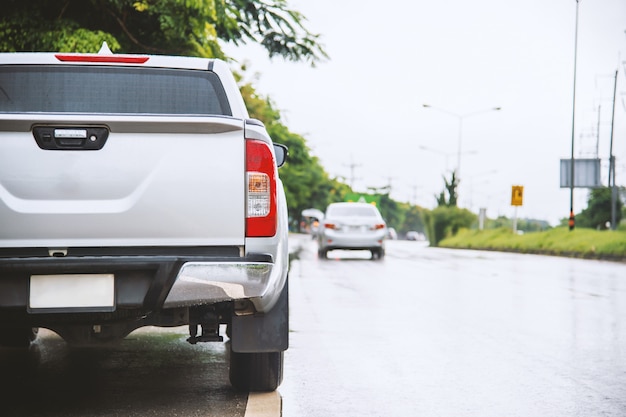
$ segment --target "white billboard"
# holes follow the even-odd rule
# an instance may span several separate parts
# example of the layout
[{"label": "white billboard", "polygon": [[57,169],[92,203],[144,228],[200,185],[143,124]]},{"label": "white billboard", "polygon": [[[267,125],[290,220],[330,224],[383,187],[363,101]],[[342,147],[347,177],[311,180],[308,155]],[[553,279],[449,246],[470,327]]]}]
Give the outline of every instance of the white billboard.
[{"label": "white billboard", "polygon": [[[601,161],[598,157],[593,159],[574,159],[574,188],[595,188],[602,187],[600,170],[601,168]],[[571,159],[560,159],[560,188],[571,188]]]}]

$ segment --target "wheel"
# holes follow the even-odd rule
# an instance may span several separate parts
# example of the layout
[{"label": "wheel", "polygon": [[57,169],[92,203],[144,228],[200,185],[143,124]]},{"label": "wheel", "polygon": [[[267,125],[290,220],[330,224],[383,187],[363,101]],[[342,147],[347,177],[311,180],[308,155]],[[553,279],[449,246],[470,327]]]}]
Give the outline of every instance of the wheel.
[{"label": "wheel", "polygon": [[328,258],[327,253],[329,252],[325,249],[318,249],[318,257],[323,260]]},{"label": "wheel", "polygon": [[283,375],[283,364],[284,356],[283,352],[238,353],[230,351],[230,377],[231,385],[236,389],[242,391],[262,391],[267,392],[276,390],[282,381]]},{"label": "wheel", "polygon": [[30,346],[30,343],[36,339],[38,332],[38,328],[6,328],[4,329],[0,329],[0,346],[6,347],[10,347],[23,348]]}]

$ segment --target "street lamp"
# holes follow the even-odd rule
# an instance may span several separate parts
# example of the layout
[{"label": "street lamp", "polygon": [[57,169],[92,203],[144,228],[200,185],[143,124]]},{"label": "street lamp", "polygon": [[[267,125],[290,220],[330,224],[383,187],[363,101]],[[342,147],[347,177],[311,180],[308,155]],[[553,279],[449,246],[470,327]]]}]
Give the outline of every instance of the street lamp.
[{"label": "street lamp", "polygon": [[462,141],[463,119],[480,114],[485,113],[492,111],[497,111],[501,110],[501,107],[495,107],[481,110],[473,112],[466,114],[458,114],[447,110],[432,106],[428,104],[423,104],[423,108],[429,108],[449,115],[457,118],[459,122],[458,139],[457,162],[456,173],[456,177],[460,179],[460,170],[462,150]]}]

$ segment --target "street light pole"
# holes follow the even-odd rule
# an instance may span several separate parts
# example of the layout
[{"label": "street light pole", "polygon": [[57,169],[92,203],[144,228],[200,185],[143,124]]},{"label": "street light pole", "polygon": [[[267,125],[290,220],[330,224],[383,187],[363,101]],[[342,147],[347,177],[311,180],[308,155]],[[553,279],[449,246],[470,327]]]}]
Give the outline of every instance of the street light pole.
[{"label": "street light pole", "polygon": [[575,161],[574,156],[575,134],[575,120],[576,98],[576,86],[577,64],[577,54],[578,32],[579,0],[576,0],[576,9],[575,32],[574,57],[573,98],[572,125],[571,150],[570,185],[570,212],[568,225],[570,231],[574,230],[575,226],[574,203],[574,197]]},{"label": "street light pole", "polygon": [[462,143],[463,121],[466,118],[476,115],[492,111],[497,111],[501,110],[501,107],[496,107],[485,109],[470,113],[466,114],[458,114],[447,110],[432,106],[428,104],[423,104],[423,108],[429,108],[449,115],[458,119],[458,142],[457,159],[456,176],[460,181],[460,172],[462,149]]}]

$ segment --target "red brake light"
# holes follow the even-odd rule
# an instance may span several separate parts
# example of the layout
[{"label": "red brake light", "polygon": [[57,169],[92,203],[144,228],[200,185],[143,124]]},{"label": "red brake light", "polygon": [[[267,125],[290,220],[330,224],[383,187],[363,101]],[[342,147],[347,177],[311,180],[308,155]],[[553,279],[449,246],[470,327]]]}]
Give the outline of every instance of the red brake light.
[{"label": "red brake light", "polygon": [[246,176],[247,192],[246,237],[270,237],[276,235],[277,223],[276,186],[277,178],[276,166],[272,151],[268,144],[262,141],[246,139]]},{"label": "red brake light", "polygon": [[331,223],[325,223],[324,226],[327,229],[336,229],[336,225]]},{"label": "red brake light", "polygon": [[142,64],[149,60],[149,57],[140,56],[118,55],[111,55],[107,54],[103,55],[85,54],[55,54],[55,57],[62,62],[81,62],[104,63],[119,63]]},{"label": "red brake light", "polygon": [[373,226],[372,225],[372,230],[379,230],[385,228],[385,224],[377,224]]}]

